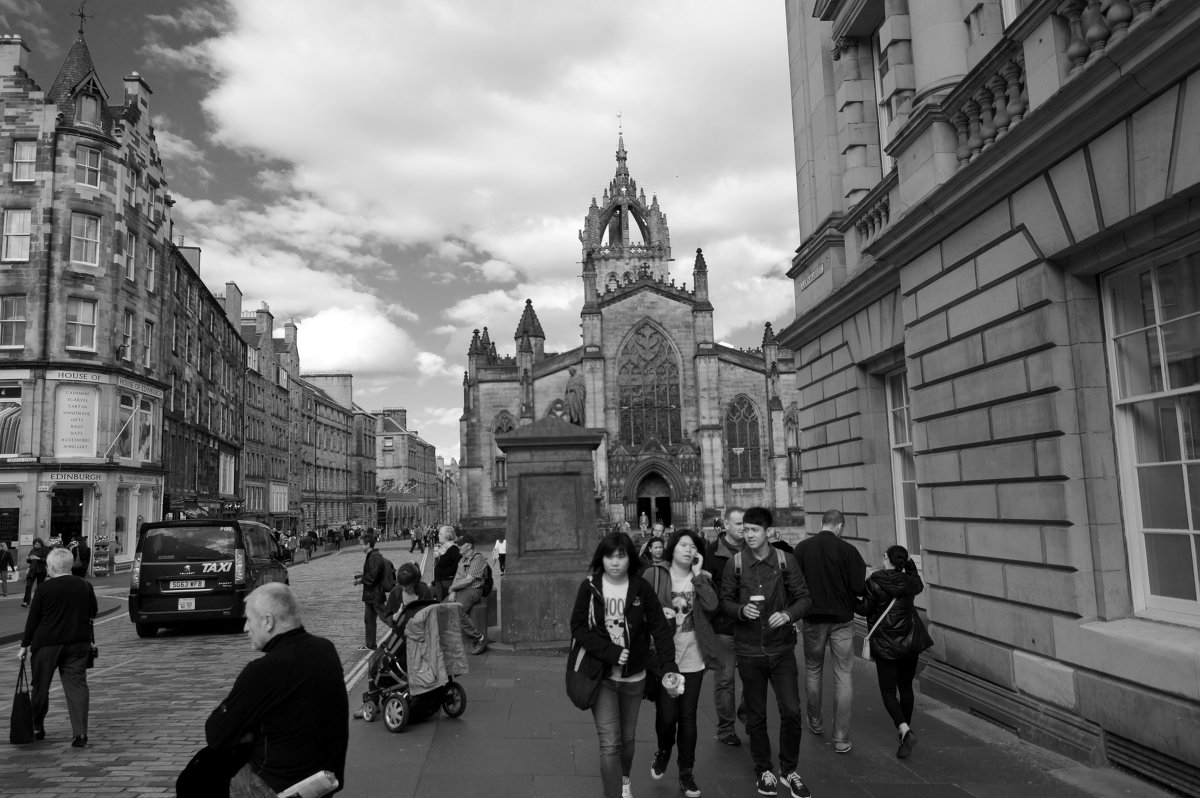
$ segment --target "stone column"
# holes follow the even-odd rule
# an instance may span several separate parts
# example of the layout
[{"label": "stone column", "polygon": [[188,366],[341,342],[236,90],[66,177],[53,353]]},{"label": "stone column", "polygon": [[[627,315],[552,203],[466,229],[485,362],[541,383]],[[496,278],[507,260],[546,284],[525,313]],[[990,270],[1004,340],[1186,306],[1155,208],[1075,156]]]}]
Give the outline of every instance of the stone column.
[{"label": "stone column", "polygon": [[916,108],[943,95],[963,78],[967,71],[968,36],[959,3],[942,0],[908,0],[916,87],[912,106]]}]

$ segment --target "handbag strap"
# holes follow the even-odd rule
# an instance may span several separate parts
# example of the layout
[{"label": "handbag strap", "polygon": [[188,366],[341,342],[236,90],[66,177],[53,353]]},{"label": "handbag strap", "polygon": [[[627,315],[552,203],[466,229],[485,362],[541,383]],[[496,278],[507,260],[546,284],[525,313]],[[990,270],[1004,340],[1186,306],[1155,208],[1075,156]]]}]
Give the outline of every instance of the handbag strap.
[{"label": "handbag strap", "polygon": [[894,597],[872,627],[864,639],[868,641],[873,634],[893,607],[896,601]]}]

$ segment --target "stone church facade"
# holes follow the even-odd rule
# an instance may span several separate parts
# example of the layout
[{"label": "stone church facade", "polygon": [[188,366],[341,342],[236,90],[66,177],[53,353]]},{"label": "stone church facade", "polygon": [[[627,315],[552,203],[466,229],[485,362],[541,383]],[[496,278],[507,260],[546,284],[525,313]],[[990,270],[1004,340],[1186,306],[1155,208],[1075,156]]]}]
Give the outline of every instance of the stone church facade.
[{"label": "stone church facade", "polygon": [[623,138],[618,141],[616,172],[599,201],[593,196],[580,237],[583,267],[580,345],[562,353],[545,352],[545,335],[531,301],[527,300],[514,334],[515,355],[501,355],[487,327],[472,334],[464,382],[464,411],[460,423],[463,527],[481,529],[503,526],[508,497],[505,460],[493,437],[550,414],[606,433],[596,455],[597,516],[606,524],[625,520],[636,528],[641,516],[678,527],[699,528],[731,505],[760,505],[776,509],[781,527],[803,517],[799,462],[798,408],[781,397],[795,395],[793,353],[777,344],[768,322],[761,348],[749,352],[716,343],[707,264],[697,248],[690,281],[681,283],[671,275],[671,246],[667,219],[654,195],[649,201],[629,172]]}]

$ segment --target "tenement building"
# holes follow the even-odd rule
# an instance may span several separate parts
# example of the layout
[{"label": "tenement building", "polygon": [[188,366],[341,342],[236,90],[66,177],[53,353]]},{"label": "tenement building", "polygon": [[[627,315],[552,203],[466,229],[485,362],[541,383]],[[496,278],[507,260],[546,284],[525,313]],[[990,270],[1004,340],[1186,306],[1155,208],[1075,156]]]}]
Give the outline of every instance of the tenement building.
[{"label": "tenement building", "polygon": [[1200,353],[1200,34],[1200,5],[1190,0],[980,0],[787,0],[787,16],[801,240],[793,265],[796,317],[777,337],[795,354],[802,472],[810,531],[817,512],[835,507],[849,514],[848,534],[872,563],[895,542],[917,555],[928,588],[922,597],[936,640],[921,688],[1076,757],[1118,764],[1192,795],[1200,793]]},{"label": "tenement building", "polygon": [[240,333],[247,350],[244,385],[245,424],[243,454],[243,516],[261,521],[277,530],[290,532],[300,528],[300,502],[291,503],[289,494],[291,423],[290,375],[281,362],[280,352],[286,352],[287,342],[274,337],[274,318],[265,300],[257,310],[241,312]]},{"label": "tenement building", "polygon": [[434,446],[421,438],[417,431],[408,428],[406,409],[399,407],[385,407],[376,414],[376,429],[375,442],[377,479],[381,498],[385,506],[384,515],[388,529],[397,530],[420,525],[457,522],[442,512],[440,501],[440,473]]},{"label": "tenement building", "polygon": [[[464,382],[464,412],[460,423],[463,526],[502,527],[509,497],[504,453],[496,446],[495,436],[550,414],[606,434],[596,456],[597,494],[605,523],[628,521],[636,529],[641,520],[694,528],[729,504],[778,507],[785,525],[791,509],[801,506],[797,407],[782,397],[794,394],[792,352],[778,344],[768,324],[761,349],[747,352],[716,343],[707,262],[697,248],[689,285],[670,274],[672,255],[667,218],[654,195],[649,199],[630,174],[623,139],[618,140],[615,174],[598,201],[593,197],[579,236],[582,244],[581,344],[559,354],[545,351],[546,336],[530,301],[519,312],[512,355],[500,355],[487,327],[472,336]],[[797,457],[787,457],[793,441]]]}]

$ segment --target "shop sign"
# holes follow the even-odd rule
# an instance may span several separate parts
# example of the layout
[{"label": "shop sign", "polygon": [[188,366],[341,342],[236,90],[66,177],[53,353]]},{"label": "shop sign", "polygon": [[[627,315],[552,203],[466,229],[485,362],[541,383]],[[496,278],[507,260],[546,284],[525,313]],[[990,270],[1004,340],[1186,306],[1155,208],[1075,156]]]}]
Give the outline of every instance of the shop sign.
[{"label": "shop sign", "polygon": [[119,483],[139,484],[155,486],[159,484],[159,478],[156,476],[137,474],[121,473],[119,476]]},{"label": "shop sign", "polygon": [[39,462],[39,456],[0,456],[0,463],[9,464],[20,464],[35,463]]},{"label": "shop sign", "polygon": [[800,289],[802,291],[808,287],[820,277],[825,271],[825,260],[823,259],[801,280]]},{"label": "shop sign", "polygon": [[96,483],[101,482],[104,478],[104,474],[100,472],[46,472],[41,475],[42,481],[55,483],[62,482],[91,482]]},{"label": "shop sign", "polygon": [[18,540],[19,522],[19,508],[0,508],[0,542],[5,542],[16,543]]},{"label": "shop sign", "polygon": [[116,382],[119,387],[135,391],[141,394],[159,399],[163,399],[164,395],[163,391],[141,382],[133,380],[123,376],[118,376]]},{"label": "shop sign", "polygon": [[46,379],[51,380],[86,382],[94,383],[98,384],[104,381],[102,374],[91,372],[59,370],[52,370],[47,372]]},{"label": "shop sign", "polygon": [[94,457],[96,453],[96,436],[98,393],[94,387],[78,387],[68,384],[58,386],[55,396],[56,419],[55,424],[55,455],[59,457]]}]

